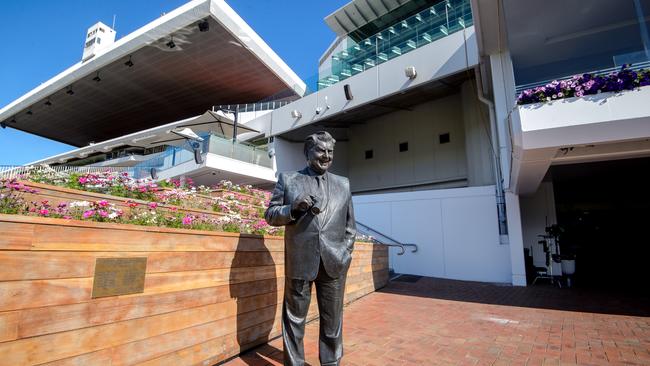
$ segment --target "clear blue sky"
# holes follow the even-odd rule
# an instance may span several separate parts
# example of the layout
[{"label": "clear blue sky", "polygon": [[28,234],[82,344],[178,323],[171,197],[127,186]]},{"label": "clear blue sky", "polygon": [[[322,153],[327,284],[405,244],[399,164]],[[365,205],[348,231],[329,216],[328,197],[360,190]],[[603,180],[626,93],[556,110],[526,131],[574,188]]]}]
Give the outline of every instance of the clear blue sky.
[{"label": "clear blue sky", "polygon": [[[98,20],[110,25],[115,14],[118,39],[187,2],[183,0],[136,1],[132,0],[93,1],[71,0],[60,1],[42,0],[8,0],[2,2],[0,13],[0,33],[3,41],[0,50],[0,107],[3,107],[45,81],[79,61],[81,57],[86,30]],[[334,38],[334,34],[324,23],[323,18],[350,0],[225,0],[301,78],[306,79],[316,74],[318,59]],[[0,165],[20,165],[73,149],[73,147],[21,132],[10,128],[0,129]]]}]

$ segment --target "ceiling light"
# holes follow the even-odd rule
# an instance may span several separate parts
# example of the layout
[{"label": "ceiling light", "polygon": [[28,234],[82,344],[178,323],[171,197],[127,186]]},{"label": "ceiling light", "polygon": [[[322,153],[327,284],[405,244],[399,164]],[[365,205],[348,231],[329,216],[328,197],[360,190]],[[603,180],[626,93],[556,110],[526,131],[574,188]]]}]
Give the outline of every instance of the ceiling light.
[{"label": "ceiling light", "polygon": [[33,113],[31,109],[27,111],[26,114],[29,115],[33,115]]},{"label": "ceiling light", "polygon": [[12,123],[17,123],[16,118],[14,117],[9,121]]},{"label": "ceiling light", "polygon": [[132,61],[131,56],[129,56],[129,59],[123,64],[128,67],[131,67],[135,64]]},{"label": "ceiling light", "polygon": [[171,37],[170,41],[166,43],[166,46],[170,48],[171,49],[175,48],[176,46],[173,40],[173,37]]},{"label": "ceiling light", "polygon": [[66,92],[66,94],[71,95],[75,94],[74,93],[74,92],[70,86]]},{"label": "ceiling light", "polygon": [[92,80],[96,82],[100,82],[101,80],[100,75],[99,77],[99,73],[98,71],[96,75]]},{"label": "ceiling light", "polygon": [[198,23],[198,27],[200,32],[207,32],[209,29],[209,24],[207,20],[204,20]]},{"label": "ceiling light", "polygon": [[52,102],[48,99],[44,104],[47,106],[52,106]]},{"label": "ceiling light", "polygon": [[132,141],[132,143],[136,143],[140,141],[146,140],[152,138],[157,137],[157,135],[153,134],[154,135],[150,135],[141,137],[134,138],[130,141]]},{"label": "ceiling light", "polygon": [[301,118],[302,116],[301,112],[297,110],[292,110],[291,113],[291,117],[294,118]]}]

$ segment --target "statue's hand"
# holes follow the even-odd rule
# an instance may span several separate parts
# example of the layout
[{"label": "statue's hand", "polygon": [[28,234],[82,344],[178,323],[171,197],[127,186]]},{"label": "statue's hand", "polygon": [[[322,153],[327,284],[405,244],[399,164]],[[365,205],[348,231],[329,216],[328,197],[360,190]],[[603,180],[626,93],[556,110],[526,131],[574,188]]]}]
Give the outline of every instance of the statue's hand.
[{"label": "statue's hand", "polygon": [[292,204],[292,211],[296,211],[303,212],[307,211],[314,203],[312,198],[310,195],[306,194],[301,194],[301,195],[297,197],[295,201]]}]

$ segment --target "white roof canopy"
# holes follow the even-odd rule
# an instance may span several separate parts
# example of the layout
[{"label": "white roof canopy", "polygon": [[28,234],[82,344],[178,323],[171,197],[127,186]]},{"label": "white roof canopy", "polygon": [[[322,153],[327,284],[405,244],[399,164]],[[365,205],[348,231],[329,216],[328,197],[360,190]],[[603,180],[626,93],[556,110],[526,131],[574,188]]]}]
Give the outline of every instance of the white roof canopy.
[{"label": "white roof canopy", "polygon": [[[83,146],[200,114],[215,105],[257,102],[288,90],[294,95],[303,95],[306,85],[223,0],[194,0],[116,41],[113,45],[87,61],[78,63],[14,101],[0,110],[0,121],[9,127],[76,146]],[[198,25],[205,22],[209,23],[207,32],[203,24],[201,30]]]}]

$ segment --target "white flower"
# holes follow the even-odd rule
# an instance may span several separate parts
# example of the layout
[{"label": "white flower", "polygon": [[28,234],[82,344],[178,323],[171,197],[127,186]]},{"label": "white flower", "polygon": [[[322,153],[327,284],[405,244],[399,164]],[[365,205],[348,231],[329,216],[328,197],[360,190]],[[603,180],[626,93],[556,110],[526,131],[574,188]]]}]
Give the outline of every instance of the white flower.
[{"label": "white flower", "polygon": [[69,207],[87,207],[91,206],[91,203],[87,201],[72,201],[74,202],[70,202]]}]

